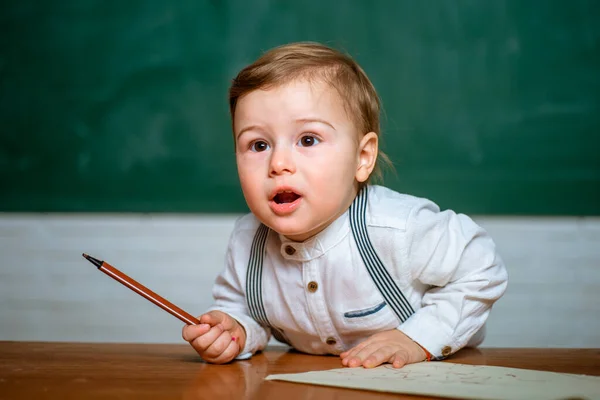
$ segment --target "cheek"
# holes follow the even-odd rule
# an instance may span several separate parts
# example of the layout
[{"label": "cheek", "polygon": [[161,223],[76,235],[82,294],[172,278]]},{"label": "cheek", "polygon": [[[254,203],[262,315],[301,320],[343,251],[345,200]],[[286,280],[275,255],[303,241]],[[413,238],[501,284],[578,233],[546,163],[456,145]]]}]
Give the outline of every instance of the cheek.
[{"label": "cheek", "polygon": [[352,152],[348,150],[347,152],[334,152],[332,158],[331,154],[326,157],[313,160],[309,163],[310,168],[317,173],[322,176],[324,180],[329,180],[331,185],[346,185],[353,182],[356,171],[357,165]]},{"label": "cheek", "polygon": [[257,173],[257,170],[263,161],[263,157],[260,157],[260,153],[254,153],[250,154],[245,152],[241,154],[236,154],[236,162],[239,176],[246,175],[252,175],[253,173]]},{"label": "cheek", "polygon": [[259,180],[251,174],[245,173],[241,171],[238,171],[239,176],[240,184],[244,198],[251,211],[257,213],[257,204],[259,204],[263,192],[258,184]]},{"label": "cheek", "polygon": [[264,164],[265,160],[257,157],[238,157],[238,166],[237,166],[240,185],[246,202],[253,212],[256,211],[255,207],[263,201],[266,194],[265,190],[266,176]]},{"label": "cheek", "polygon": [[246,158],[237,156],[236,158],[238,175],[242,188],[244,192],[248,191],[252,191],[258,181],[256,177],[257,172],[257,168],[252,166]]},{"label": "cheek", "polygon": [[355,177],[352,165],[346,164],[340,164],[328,163],[330,164],[317,166],[312,170],[312,174],[313,179],[310,179],[311,186],[315,189],[315,192],[320,193],[320,200],[325,208],[337,206],[341,198],[345,198],[352,189],[355,181]]},{"label": "cheek", "polygon": [[257,186],[258,180],[255,175],[253,175],[251,170],[245,169],[247,170],[238,170],[238,173],[242,190],[247,191],[249,192],[254,190]]}]

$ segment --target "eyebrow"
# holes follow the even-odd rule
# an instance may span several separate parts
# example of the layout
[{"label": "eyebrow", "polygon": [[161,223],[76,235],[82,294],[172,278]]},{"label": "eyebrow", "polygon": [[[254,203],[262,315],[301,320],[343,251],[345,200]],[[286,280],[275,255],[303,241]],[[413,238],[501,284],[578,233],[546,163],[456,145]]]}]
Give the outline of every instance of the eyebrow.
[{"label": "eyebrow", "polygon": [[257,125],[251,125],[246,127],[245,127],[238,132],[236,136],[236,141],[238,140],[241,135],[247,131],[249,131],[257,129],[261,129],[261,126]]},{"label": "eyebrow", "polygon": [[307,123],[313,122],[317,122],[323,124],[324,124],[330,127],[334,130],[336,130],[336,129],[332,124],[325,120],[317,118],[300,118],[302,119],[297,119],[296,122]]}]

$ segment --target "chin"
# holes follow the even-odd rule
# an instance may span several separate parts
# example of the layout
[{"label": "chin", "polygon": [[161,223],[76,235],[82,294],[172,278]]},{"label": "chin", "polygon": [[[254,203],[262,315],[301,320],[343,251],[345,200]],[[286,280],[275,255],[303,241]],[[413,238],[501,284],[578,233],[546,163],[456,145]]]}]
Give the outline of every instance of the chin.
[{"label": "chin", "polygon": [[270,228],[280,234],[285,236],[289,238],[293,237],[304,236],[308,235],[311,230],[306,228],[290,225],[292,224],[278,223],[276,222],[272,224],[267,224]]},{"label": "chin", "polygon": [[294,228],[289,226],[283,226],[280,224],[274,224],[271,228],[280,234],[281,234],[285,236],[297,236],[301,235],[306,232],[302,231],[304,230]]}]

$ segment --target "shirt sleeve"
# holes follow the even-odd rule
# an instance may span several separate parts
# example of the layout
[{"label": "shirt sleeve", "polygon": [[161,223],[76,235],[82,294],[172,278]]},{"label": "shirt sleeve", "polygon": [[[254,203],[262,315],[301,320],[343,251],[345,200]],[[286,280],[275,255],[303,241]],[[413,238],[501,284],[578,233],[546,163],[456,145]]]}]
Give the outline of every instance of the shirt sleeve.
[{"label": "shirt sleeve", "polygon": [[406,227],[406,265],[410,265],[412,277],[429,286],[422,299],[421,308],[402,324],[398,328],[427,350],[437,359],[442,359],[466,346],[474,335],[482,329],[494,302],[502,296],[507,287],[507,272],[504,264],[496,251],[495,244],[485,230],[476,224],[467,216],[449,211],[440,212],[436,205],[430,202],[425,202],[414,208],[410,214]]},{"label": "shirt sleeve", "polygon": [[[245,285],[246,273],[246,265],[252,237],[249,238],[249,243],[244,243],[244,238],[239,238],[238,231],[239,219],[230,238],[225,260],[225,268],[218,276],[213,287],[214,304],[207,311],[218,310],[227,313],[242,325],[246,334],[246,340],[245,345],[237,359],[248,359],[255,353],[265,348],[270,337],[270,331],[257,323],[250,315],[246,299]],[[244,263],[244,255],[247,255]]]}]

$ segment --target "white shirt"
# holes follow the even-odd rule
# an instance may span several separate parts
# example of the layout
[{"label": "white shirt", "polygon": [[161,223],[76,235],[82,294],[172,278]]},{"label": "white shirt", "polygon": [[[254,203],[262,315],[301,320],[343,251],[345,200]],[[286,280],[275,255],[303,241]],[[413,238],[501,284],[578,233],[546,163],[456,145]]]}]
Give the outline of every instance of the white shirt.
[{"label": "white shirt", "polygon": [[[449,211],[440,212],[438,206],[428,200],[398,193],[380,186],[369,186],[366,216],[367,227],[371,241],[380,258],[415,311],[413,315],[401,324],[374,284],[361,258],[352,235],[347,211],[319,234],[303,242],[294,242],[270,230],[265,248],[262,278],[264,307],[270,323],[282,331],[292,346],[300,351],[313,354],[338,354],[355,346],[377,332],[398,329],[429,351],[434,357],[443,358],[466,346],[479,344],[483,338],[483,327],[494,302],[504,294],[507,283],[507,272],[491,238],[467,216]],[[246,358],[267,345],[271,333],[250,317],[246,300],[246,273],[252,242],[260,223],[251,213],[238,219],[230,239],[224,271],[217,277],[213,292],[215,303],[211,309],[226,312],[243,325],[247,336],[240,358]]]}]

